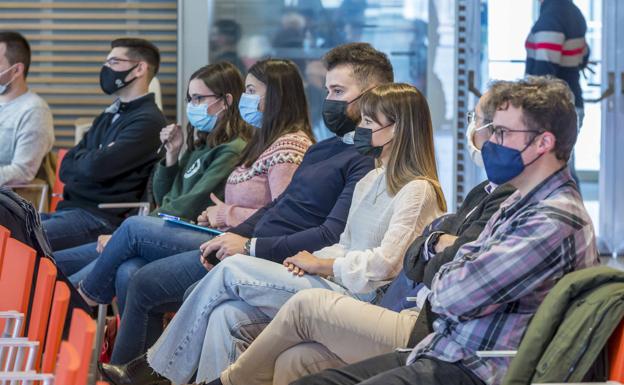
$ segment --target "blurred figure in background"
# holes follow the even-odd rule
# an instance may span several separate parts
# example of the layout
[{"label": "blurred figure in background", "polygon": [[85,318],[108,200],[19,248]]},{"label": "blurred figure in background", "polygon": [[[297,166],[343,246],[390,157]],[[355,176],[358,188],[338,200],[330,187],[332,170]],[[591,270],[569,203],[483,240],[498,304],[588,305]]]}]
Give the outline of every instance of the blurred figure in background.
[{"label": "blurred figure in background", "polygon": [[236,21],[229,19],[220,19],[215,22],[211,30],[209,38],[210,46],[209,45],[210,63],[216,63],[222,61],[226,61],[236,66],[241,73],[246,73],[247,69],[243,62],[238,54],[238,44],[242,35],[241,27]]}]

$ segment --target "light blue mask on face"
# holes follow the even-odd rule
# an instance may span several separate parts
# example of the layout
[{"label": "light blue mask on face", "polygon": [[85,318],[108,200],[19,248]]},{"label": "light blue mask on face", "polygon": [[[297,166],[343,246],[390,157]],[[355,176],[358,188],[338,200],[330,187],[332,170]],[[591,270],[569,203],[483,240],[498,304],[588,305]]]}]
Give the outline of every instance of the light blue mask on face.
[{"label": "light blue mask on face", "polygon": [[218,119],[218,114],[212,115],[207,112],[207,109],[211,106],[206,104],[194,105],[188,102],[187,107],[187,116],[190,123],[195,128],[199,131],[204,132],[211,132],[214,128]]},{"label": "light blue mask on face", "polygon": [[240,114],[244,121],[253,126],[257,128],[261,128],[262,124],[263,117],[263,113],[260,111],[258,109],[261,97],[258,95],[254,94],[242,93],[239,103],[239,108]]},{"label": "light blue mask on face", "polygon": [[[6,93],[9,87],[10,83],[12,83],[15,78],[13,78],[6,83],[4,84],[0,84],[0,95],[2,95]],[[13,67],[11,66],[4,71],[0,72],[0,76],[5,74],[7,72]]]}]

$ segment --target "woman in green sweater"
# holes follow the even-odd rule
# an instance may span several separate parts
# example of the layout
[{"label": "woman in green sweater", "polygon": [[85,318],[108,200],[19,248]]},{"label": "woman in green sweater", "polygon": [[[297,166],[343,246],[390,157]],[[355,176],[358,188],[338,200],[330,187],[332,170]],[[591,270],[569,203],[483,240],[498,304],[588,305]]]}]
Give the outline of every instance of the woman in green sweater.
[{"label": "woman in green sweater", "polygon": [[153,193],[158,207],[152,214],[159,212],[191,220],[195,220],[210,201],[210,193],[222,196],[227,177],[233,171],[246,144],[252,133],[252,129],[240,116],[238,105],[244,86],[240,73],[231,63],[222,62],[201,67],[191,76],[187,94],[187,115],[189,122],[187,129],[187,148],[185,153],[179,157],[184,141],[184,136],[179,124],[171,124],[161,131],[160,138],[166,151],[165,159],[157,164],[153,180]]}]

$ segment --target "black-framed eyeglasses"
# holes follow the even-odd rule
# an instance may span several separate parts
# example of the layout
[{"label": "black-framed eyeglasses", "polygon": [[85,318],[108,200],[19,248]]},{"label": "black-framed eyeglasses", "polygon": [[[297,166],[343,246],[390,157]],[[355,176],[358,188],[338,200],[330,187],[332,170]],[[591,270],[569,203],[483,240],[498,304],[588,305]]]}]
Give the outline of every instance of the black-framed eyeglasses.
[{"label": "black-framed eyeglasses", "polygon": [[206,98],[212,97],[216,98],[220,98],[221,96],[222,95],[213,94],[209,94],[205,95],[195,94],[196,95],[189,96],[187,95],[186,99],[187,103],[190,103],[194,105],[199,105]]},{"label": "black-framed eyeglasses", "polygon": [[504,145],[504,139],[505,135],[509,133],[513,133],[522,132],[527,133],[527,132],[536,134],[536,136],[544,132],[545,131],[533,130],[517,130],[499,126],[494,126],[490,128],[494,136],[497,144]]},{"label": "black-framed eyeglasses", "polygon": [[110,66],[114,66],[123,62],[138,63],[139,61],[128,59],[119,58],[115,57],[113,57],[104,61],[104,64],[106,64]]}]

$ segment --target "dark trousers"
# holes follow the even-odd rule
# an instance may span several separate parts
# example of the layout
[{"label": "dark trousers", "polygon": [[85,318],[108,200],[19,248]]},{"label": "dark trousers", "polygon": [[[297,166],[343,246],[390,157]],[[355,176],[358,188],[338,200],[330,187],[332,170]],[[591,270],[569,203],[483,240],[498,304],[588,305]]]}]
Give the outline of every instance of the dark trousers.
[{"label": "dark trousers", "polygon": [[53,251],[57,251],[97,241],[98,236],[104,234],[112,234],[116,227],[107,220],[96,215],[86,210],[78,208],[70,208],[66,209],[62,209],[54,213],[41,213],[42,225]]},{"label": "dark trousers", "polygon": [[163,317],[164,313],[178,310],[182,303],[185,291],[193,284],[202,279],[208,272],[200,262],[198,249],[175,255],[149,263],[141,268],[133,275],[128,284],[124,309],[111,360],[112,364],[124,364],[146,352],[156,341],[163,331]]},{"label": "dark trousers", "polygon": [[482,381],[468,370],[456,363],[450,363],[430,358],[421,358],[409,366],[404,365],[409,354],[401,351],[387,354],[375,357],[338,369],[329,369],[313,375],[306,376],[290,384],[293,385],[349,385],[353,384],[370,385],[485,385]]}]

